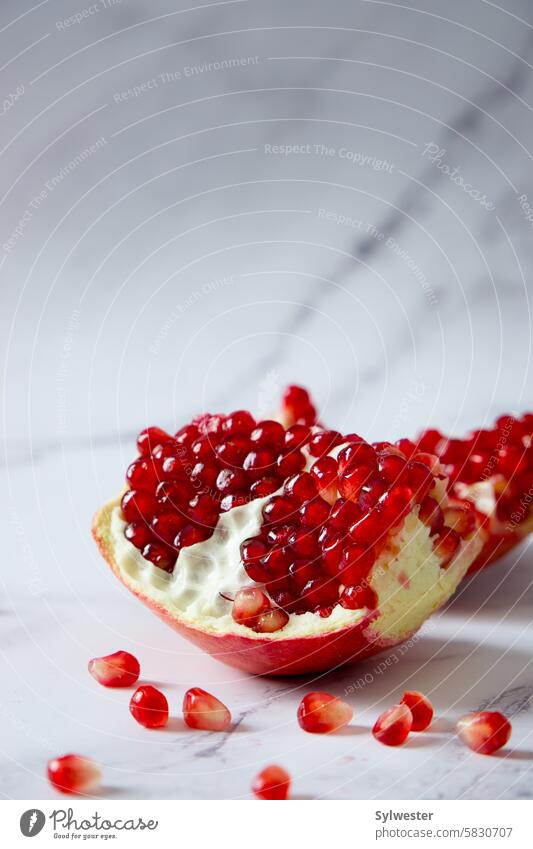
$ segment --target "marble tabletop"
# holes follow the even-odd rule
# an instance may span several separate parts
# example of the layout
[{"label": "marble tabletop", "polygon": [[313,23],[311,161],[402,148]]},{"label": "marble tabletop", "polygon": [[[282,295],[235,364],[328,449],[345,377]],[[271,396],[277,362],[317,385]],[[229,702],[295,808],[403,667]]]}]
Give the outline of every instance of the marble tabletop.
[{"label": "marble tabletop", "polygon": [[[291,771],[296,798],[531,798],[533,754],[533,548],[526,544],[491,570],[470,579],[411,642],[358,666],[311,679],[252,679],[204,655],[170,631],[121,588],[99,557],[88,531],[93,510],[119,490],[137,431],[149,422],[175,428],[197,411],[246,407],[267,416],[288,381],[311,387],[324,420],[372,438],[397,438],[433,424],[459,434],[502,413],[531,408],[531,295],[533,203],[533,11],[528,0],[399,3],[382,0],[172,2],[168,0],[3,0],[0,12],[0,233],[0,349],[2,372],[0,663],[0,795],[4,798],[53,798],[44,776],[47,758],[69,750],[89,755],[103,765],[105,798],[246,798],[253,775],[267,762],[280,761]],[[150,733],[130,720],[127,692],[100,689],[86,672],[87,659],[121,647],[138,654],[146,677],[169,695],[173,717],[166,730]],[[432,730],[398,750],[382,747],[368,734],[373,720],[408,687],[425,691],[438,713]],[[470,754],[449,733],[460,713],[488,705],[513,717],[512,747],[489,759]],[[343,695],[355,706],[353,726],[327,738],[307,735],[296,726],[297,701],[311,686]],[[231,707],[235,721],[227,735],[196,734],[179,720],[182,694],[193,684],[213,691]]]}]

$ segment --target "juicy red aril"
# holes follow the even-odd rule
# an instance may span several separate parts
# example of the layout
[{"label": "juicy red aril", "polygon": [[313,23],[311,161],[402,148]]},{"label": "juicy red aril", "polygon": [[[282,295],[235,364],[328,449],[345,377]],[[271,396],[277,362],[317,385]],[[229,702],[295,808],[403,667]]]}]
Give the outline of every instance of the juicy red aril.
[{"label": "juicy red aril", "polygon": [[164,727],[168,721],[169,712],[167,699],[161,691],[150,685],[143,685],[136,690],[130,701],[130,712],[134,719],[141,725],[148,728]]},{"label": "juicy red aril", "polygon": [[302,424],[294,424],[285,432],[285,443],[286,449],[294,449],[303,447],[309,439],[311,434],[310,428]]},{"label": "juicy red aril", "polygon": [[289,569],[289,573],[291,580],[291,586],[300,596],[304,586],[319,576],[316,565],[311,561],[299,558],[290,563]]},{"label": "juicy red aril", "polygon": [[223,442],[218,445],[216,449],[216,455],[221,462],[230,467],[240,466],[249,450],[249,440],[237,437]]},{"label": "juicy red aril", "polygon": [[276,455],[271,451],[267,449],[260,449],[249,452],[244,459],[243,466],[244,470],[248,472],[251,478],[258,479],[270,475],[275,465],[276,459]]},{"label": "juicy red aril", "polygon": [[458,720],[456,728],[459,737],[469,748],[478,753],[489,755],[503,747],[510,738],[512,730],[511,725],[505,716],[499,712],[482,711],[465,715]]},{"label": "juicy red aril", "polygon": [[278,458],[277,463],[277,472],[279,476],[284,478],[290,475],[295,474],[305,468],[306,463],[306,459],[304,455],[301,451],[291,451],[285,454],[281,454]]},{"label": "juicy red aril", "polygon": [[163,570],[168,572],[172,572],[176,561],[176,552],[162,543],[154,542],[149,542],[142,550],[142,556],[154,565]]},{"label": "juicy red aril", "polygon": [[262,559],[262,564],[271,578],[274,577],[281,577],[286,574],[291,560],[288,550],[281,547],[273,547]]},{"label": "juicy red aril", "polygon": [[290,500],[281,496],[274,496],[268,503],[264,505],[262,512],[263,517],[266,523],[274,524],[283,522],[290,517],[294,516],[296,508],[293,502]]},{"label": "juicy red aril", "polygon": [[268,448],[277,452],[281,451],[285,443],[285,431],[282,425],[278,422],[271,420],[266,420],[258,423],[256,427],[252,432],[250,436],[250,440],[256,448]]},{"label": "juicy red aril", "polygon": [[200,527],[190,524],[188,524],[179,531],[175,539],[174,544],[177,548],[182,548],[191,546],[204,541],[211,535],[211,529],[207,527]]},{"label": "juicy red aril", "polygon": [[162,475],[166,480],[186,481],[188,477],[186,462],[185,464],[183,457],[169,456],[164,459],[162,466]]},{"label": "juicy red aril", "polygon": [[216,483],[218,490],[225,494],[232,494],[236,492],[244,490],[247,484],[247,479],[245,473],[238,469],[223,469],[218,475]]},{"label": "juicy red aril", "polygon": [[307,472],[300,472],[287,480],[284,487],[285,494],[292,497],[300,503],[315,498],[317,493],[315,482],[311,474]]},{"label": "juicy red aril", "polygon": [[348,545],[344,550],[339,570],[339,578],[344,585],[357,586],[363,582],[373,565],[375,560],[375,554],[373,548],[365,548],[355,545]]},{"label": "juicy red aril", "polygon": [[379,472],[388,484],[393,484],[398,482],[406,469],[406,461],[397,455],[388,453],[383,453],[380,457],[378,463],[378,470]]},{"label": "juicy red aril", "polygon": [[150,427],[142,430],[137,439],[137,447],[141,455],[146,456],[150,455],[158,445],[168,442],[172,438],[164,431],[157,427]]},{"label": "juicy red aril", "polygon": [[309,452],[312,456],[319,457],[330,452],[337,446],[342,443],[343,439],[339,433],[335,431],[324,431],[314,434],[311,438],[308,445]]},{"label": "juicy red aril", "polygon": [[175,435],[175,440],[178,444],[190,447],[195,440],[197,439],[198,435],[198,430],[197,426],[193,424],[189,424],[181,428]]},{"label": "juicy red aril", "polygon": [[325,570],[330,576],[337,576],[343,552],[344,540],[339,534],[327,536],[322,544],[322,558]]},{"label": "juicy red aril", "polygon": [[[190,481],[195,492],[198,493],[216,489],[216,482],[219,472],[218,466],[211,462],[207,461],[205,462],[199,462],[194,465],[191,472]],[[188,495],[187,500],[189,500],[190,494],[190,490],[187,488]]]},{"label": "juicy red aril", "polygon": [[151,494],[146,492],[130,489],[123,496],[121,502],[121,507],[124,518],[129,522],[143,520],[150,521],[158,507],[156,498]]},{"label": "juicy red aril", "polygon": [[293,531],[289,536],[287,541],[291,548],[297,558],[303,558],[312,559],[318,556],[320,550],[314,532],[306,529],[301,528]]},{"label": "juicy red aril", "polygon": [[216,524],[218,516],[218,505],[215,499],[207,494],[199,494],[191,500],[187,511],[190,521],[205,527],[212,528]]},{"label": "juicy red aril", "polygon": [[273,608],[260,614],[254,627],[254,630],[259,633],[272,633],[282,629],[289,622],[289,617],[285,611],[279,608]]},{"label": "juicy red aril", "polygon": [[368,481],[366,482],[359,493],[358,502],[358,506],[365,512],[371,510],[378,502],[387,490],[387,486],[384,480],[379,477],[373,477]]},{"label": "juicy red aril", "polygon": [[374,471],[372,466],[368,465],[360,465],[356,466],[349,466],[340,473],[338,483],[338,490],[342,497],[357,502],[362,487],[371,477]]},{"label": "juicy red aril", "polygon": [[333,732],[348,724],[353,716],[353,711],[350,705],[336,697],[324,692],[312,692],[304,696],[298,708],[297,716],[301,729],[311,733],[326,733]]},{"label": "juicy red aril", "polygon": [[358,609],[368,608],[373,611],[377,606],[378,601],[375,593],[370,586],[347,586],[343,591],[339,599],[341,606],[347,609]]},{"label": "juicy red aril", "polygon": [[340,530],[345,530],[358,521],[361,517],[361,511],[351,500],[338,499],[335,503],[331,511],[330,518],[330,526],[335,529]]},{"label": "juicy red aril", "polygon": [[317,460],[313,465],[311,469],[311,473],[315,480],[318,491],[322,498],[332,505],[337,497],[337,476],[338,468],[337,463],[334,458],[326,456]]},{"label": "juicy red aril", "polygon": [[385,522],[381,514],[376,508],[363,516],[350,527],[349,533],[352,540],[360,546],[365,547],[369,545],[373,545],[384,540],[386,532]]},{"label": "juicy red aril", "polygon": [[410,461],[406,467],[406,483],[412,491],[414,499],[418,502],[422,501],[429,493],[433,486],[435,481],[434,477],[432,473],[425,464],[414,461]]},{"label": "juicy red aril", "polygon": [[442,530],[444,523],[444,514],[436,500],[429,496],[428,496],[420,503],[419,514],[419,519],[430,528],[431,535],[434,535]]},{"label": "juicy red aril", "polygon": [[412,716],[412,731],[419,732],[424,730],[430,726],[433,718],[433,707],[430,701],[421,693],[417,691],[406,691],[402,698],[401,703],[407,705],[411,712]]},{"label": "juicy red aril", "polygon": [[307,527],[317,527],[325,523],[329,516],[330,511],[330,507],[328,503],[322,499],[317,497],[315,500],[309,501],[303,504],[299,510],[302,524]]},{"label": "juicy red aril", "polygon": [[265,476],[255,481],[250,488],[250,493],[253,498],[262,498],[274,493],[280,488],[280,479],[270,476]]},{"label": "juicy red aril", "polygon": [[150,458],[146,460],[142,459],[135,460],[128,468],[126,474],[126,479],[131,489],[135,489],[147,491],[152,491],[156,487],[159,480],[152,460]]},{"label": "juicy red aril", "polygon": [[185,693],[183,701],[183,717],[185,722],[189,727],[200,730],[219,731],[225,731],[231,722],[231,714],[227,707],[213,695],[200,688],[191,688]]},{"label": "juicy red aril", "polygon": [[240,550],[241,558],[245,564],[252,563],[259,560],[261,558],[267,553],[268,549],[267,545],[263,541],[256,538],[250,538],[241,543]]},{"label": "juicy red aril", "polygon": [[250,497],[246,493],[242,492],[240,493],[236,493],[224,496],[220,503],[220,508],[221,512],[227,512],[234,508],[243,506],[249,503]]},{"label": "juicy red aril", "polygon": [[233,412],[226,417],[222,424],[222,432],[232,436],[249,436],[255,425],[255,420],[249,412],[244,410],[241,410]]},{"label": "juicy red aril", "polygon": [[101,780],[101,772],[99,768],[91,759],[75,754],[67,754],[49,761],[47,767],[48,778],[53,787],[60,792],[70,794],[90,794],[95,792],[99,789]]},{"label": "juicy red aril", "polygon": [[411,440],[407,439],[399,439],[395,444],[398,448],[404,455],[406,457],[410,458],[417,450],[417,446]]},{"label": "juicy red aril", "polygon": [[281,525],[269,530],[267,536],[268,544],[282,546],[287,542],[289,537],[294,530],[294,525]]},{"label": "juicy red aril", "polygon": [[326,578],[313,578],[304,585],[302,592],[302,603],[311,611],[334,604],[338,601],[339,596],[336,582],[327,576]]},{"label": "juicy red aril", "polygon": [[151,528],[155,537],[171,546],[179,531],[187,524],[187,520],[185,516],[174,512],[164,512],[155,516],[151,524]]},{"label": "juicy red aril", "polygon": [[383,496],[379,504],[379,508],[385,527],[390,531],[395,529],[400,524],[410,511],[412,493],[409,488],[399,486],[393,488]]},{"label": "juicy red aril", "polygon": [[163,505],[167,509],[172,509],[179,510],[187,506],[190,496],[190,491],[187,485],[182,482],[168,481],[163,481],[158,486],[156,490],[156,496],[160,510]]},{"label": "juicy red aril", "polygon": [[437,446],[443,439],[443,435],[437,430],[433,429],[429,429],[424,432],[419,440],[419,447],[425,452],[434,453]]},{"label": "juicy red aril", "polygon": [[139,550],[152,541],[153,537],[149,527],[144,521],[129,523],[125,528],[124,533],[125,537]]},{"label": "juicy red aril", "polygon": [[405,704],[399,704],[393,706],[380,715],[373,726],[372,733],[376,740],[385,745],[390,746],[395,746],[400,745],[405,742],[412,728],[413,722],[413,718],[409,707]]},{"label": "juicy red aril", "polygon": [[433,542],[433,548],[437,556],[441,561],[441,568],[445,568],[449,565],[460,546],[461,540],[458,534],[445,526],[442,531],[435,536]]},{"label": "juicy red aril", "polygon": [[138,660],[130,653],[123,651],[118,651],[112,654],[90,660],[88,664],[88,668],[89,672],[97,682],[104,686],[114,688],[127,687],[135,684],[139,677],[140,673],[140,666]]},{"label": "juicy red aril", "polygon": [[302,422],[307,425],[314,425],[317,420],[317,412],[311,400],[308,391],[298,386],[289,386],[284,393],[282,406],[284,417],[288,422]]},{"label": "juicy red aril", "polygon": [[258,588],[248,587],[237,591],[235,596],[232,609],[232,619],[239,624],[250,627],[254,627],[259,616],[270,608],[270,603],[268,597]]},{"label": "juicy red aril", "polygon": [[340,450],[337,459],[339,469],[341,472],[350,466],[363,464],[372,465],[376,464],[376,451],[370,444],[364,441],[356,441],[349,444]]},{"label": "juicy red aril", "polygon": [[205,460],[213,456],[214,446],[212,439],[208,437],[201,437],[192,444],[191,449],[196,459],[201,460]]},{"label": "juicy red aril", "polygon": [[255,778],[252,785],[252,791],[257,798],[264,800],[287,800],[289,794],[291,781],[290,775],[283,767],[276,765],[269,765],[260,772]]}]

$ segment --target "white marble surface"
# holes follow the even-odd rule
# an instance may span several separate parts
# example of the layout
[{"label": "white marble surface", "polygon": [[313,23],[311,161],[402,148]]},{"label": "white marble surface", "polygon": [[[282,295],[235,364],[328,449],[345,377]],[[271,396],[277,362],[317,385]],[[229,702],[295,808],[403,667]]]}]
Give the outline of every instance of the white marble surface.
[{"label": "white marble surface", "polygon": [[[292,771],[295,795],[305,798],[530,798],[533,756],[532,549],[525,546],[500,566],[469,581],[404,654],[393,651],[383,672],[384,657],[316,681],[252,679],[220,665],[182,641],[120,589],[98,556],[88,532],[92,511],[119,488],[136,431],[148,422],[176,426],[198,410],[247,406],[267,414],[286,381],[309,384],[321,404],[323,419],[374,438],[412,434],[431,422],[459,433],[506,410],[531,407],[531,230],[524,204],[533,202],[533,10],[527,0],[403,4],[377,1],[197,3],[133,0],[106,4],[67,28],[59,22],[85,8],[81,2],[3,0],[0,15],[2,105],[0,120],[0,349],[2,360],[2,556],[0,610],[0,793],[9,798],[50,797],[44,774],[46,759],[67,750],[84,752],[104,764],[106,797],[238,798],[247,796],[252,775],[268,761],[280,760]],[[147,677],[165,687],[175,717],[166,731],[151,733],[134,725],[127,711],[128,694],[99,689],[85,671],[88,658],[121,647],[138,653]],[[395,751],[379,746],[367,733],[373,719],[408,686],[428,692],[439,714],[433,730]],[[449,732],[457,715],[489,703],[513,715],[513,745],[498,757],[480,758],[459,747]],[[298,699],[311,686],[347,694],[355,709],[354,727],[329,738],[306,736],[295,724]],[[238,722],[230,735],[193,734],[178,720],[182,692],[193,684],[212,689],[229,704]],[[298,145],[299,151],[285,156],[268,145]],[[205,64],[231,60],[231,67],[205,69]]]}]

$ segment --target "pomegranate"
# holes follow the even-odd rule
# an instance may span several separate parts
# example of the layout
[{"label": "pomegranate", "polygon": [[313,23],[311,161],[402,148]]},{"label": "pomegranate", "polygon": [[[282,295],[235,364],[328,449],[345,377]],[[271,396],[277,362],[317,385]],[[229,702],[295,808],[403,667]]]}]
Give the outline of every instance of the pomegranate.
[{"label": "pomegranate", "polygon": [[298,721],[302,729],[311,733],[328,733],[336,731],[350,722],[353,716],[353,711],[350,705],[336,697],[324,692],[312,692],[303,697],[298,708]]},{"label": "pomegranate", "polygon": [[198,417],[171,436],[160,428],[148,427],[138,438],[139,455],[127,468],[125,493],[96,513],[93,532],[99,548],[121,581],[176,630],[226,663],[256,674],[297,674],[324,670],[371,655],[410,637],[433,611],[447,601],[480,551],[479,513],[464,499],[456,506],[450,502],[443,468],[435,454],[412,451],[412,443],[369,443],[356,433],[346,435],[314,425],[317,413],[308,409],[305,395],[292,386],[285,395],[284,420],[256,420],[246,411]]},{"label": "pomegranate", "polygon": [[184,720],[189,727],[197,729],[213,731],[225,731],[231,723],[231,715],[229,710],[221,701],[211,694],[200,688],[191,688],[185,693],[183,701],[183,714]]},{"label": "pomegranate", "polygon": [[289,773],[282,767],[278,765],[269,765],[260,772],[253,781],[252,790],[256,797],[263,800],[286,800],[289,795],[291,780]]},{"label": "pomegranate", "polygon": [[411,730],[418,732],[425,730],[430,726],[433,718],[433,707],[430,701],[421,693],[417,691],[406,691],[402,697],[401,704],[405,704],[410,710],[412,715],[412,723]]},{"label": "pomegranate", "polygon": [[381,743],[388,746],[397,746],[404,743],[413,727],[413,716],[410,709],[404,702],[393,706],[380,715],[373,726],[372,733],[375,739]]},{"label": "pomegranate", "polygon": [[129,687],[136,683],[140,674],[140,666],[138,660],[130,653],[123,651],[118,651],[110,655],[90,660],[88,666],[89,671],[96,681],[106,687]]},{"label": "pomegranate", "polygon": [[49,760],[47,772],[49,781],[56,790],[68,794],[92,794],[98,791],[101,780],[101,772],[98,766],[90,759],[77,754],[68,754]]},{"label": "pomegranate", "polygon": [[489,755],[503,747],[510,738],[512,729],[511,725],[505,716],[499,712],[481,711],[465,715],[458,720],[456,728],[459,737],[469,748],[478,753]]},{"label": "pomegranate", "polygon": [[169,713],[167,700],[164,694],[156,688],[150,685],[143,685],[136,690],[130,701],[130,711],[135,720],[140,724],[147,728],[157,728],[165,726],[168,721]]}]

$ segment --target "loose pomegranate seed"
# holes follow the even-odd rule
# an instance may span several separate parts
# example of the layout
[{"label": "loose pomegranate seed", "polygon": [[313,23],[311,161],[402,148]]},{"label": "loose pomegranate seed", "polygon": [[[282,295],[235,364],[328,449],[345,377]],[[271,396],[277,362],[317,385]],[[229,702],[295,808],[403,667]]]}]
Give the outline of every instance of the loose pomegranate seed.
[{"label": "loose pomegranate seed", "polygon": [[404,703],[393,706],[380,715],[373,726],[372,733],[376,740],[387,746],[397,746],[403,744],[407,738],[412,728],[413,722],[413,716],[408,706]]},{"label": "loose pomegranate seed", "polygon": [[144,456],[150,455],[158,445],[168,442],[172,439],[165,431],[157,427],[150,427],[142,430],[137,439],[137,446],[140,454]]},{"label": "loose pomegranate seed", "polygon": [[289,773],[282,767],[278,765],[269,765],[260,772],[253,781],[252,787],[252,791],[257,798],[264,800],[287,800],[289,794],[291,781]]},{"label": "loose pomegranate seed", "polygon": [[184,720],[189,727],[202,730],[217,731],[225,731],[231,722],[231,714],[227,707],[213,695],[200,688],[191,688],[185,693],[183,701],[183,714]]},{"label": "loose pomegranate seed", "polygon": [[295,499],[300,504],[316,497],[317,493],[317,488],[312,475],[307,472],[301,472],[289,478],[286,482],[284,488],[285,494]]},{"label": "loose pomegranate seed", "polygon": [[309,453],[313,456],[320,457],[328,453],[343,442],[343,439],[339,433],[335,431],[322,431],[313,435],[310,440],[308,446]]},{"label": "loose pomegranate seed", "polygon": [[406,691],[402,698],[401,703],[407,705],[411,712],[412,716],[412,731],[419,732],[424,730],[430,726],[433,718],[433,707],[430,701],[421,693],[417,691]]},{"label": "loose pomegranate seed", "polygon": [[167,699],[161,691],[150,685],[143,685],[136,690],[130,701],[130,712],[134,719],[141,725],[148,728],[156,728],[165,726],[168,721],[169,712]]},{"label": "loose pomegranate seed", "polygon": [[57,791],[69,794],[89,794],[94,793],[99,790],[101,779],[101,772],[99,768],[91,759],[75,754],[68,754],[53,759],[48,762],[47,771],[49,781]]},{"label": "loose pomegranate seed", "polygon": [[125,536],[137,549],[142,550],[147,544],[153,540],[152,534],[149,527],[145,522],[140,521],[138,522],[134,522],[127,525],[124,531]]},{"label": "loose pomegranate seed", "polygon": [[282,425],[278,422],[271,420],[266,420],[258,423],[256,427],[252,432],[250,436],[250,441],[258,448],[268,448],[279,453],[285,444],[285,431]]},{"label": "loose pomegranate seed", "polygon": [[[176,560],[176,553],[172,548],[168,547],[162,543],[156,542],[149,542],[142,550],[142,556],[154,565],[163,570],[168,572],[172,572],[174,568]],[[178,537],[183,532],[179,532]]]},{"label": "loose pomegranate seed", "polygon": [[349,723],[353,716],[353,710],[351,706],[337,697],[324,692],[311,692],[304,696],[298,708],[297,718],[301,728],[309,733],[327,733],[336,731]]},{"label": "loose pomegranate seed", "polygon": [[88,664],[89,673],[94,677],[97,682],[107,687],[127,687],[135,684],[139,677],[140,673],[140,666],[137,658],[128,652],[122,651],[118,651],[114,653],[103,657],[91,659]]},{"label": "loose pomegranate seed", "polygon": [[260,614],[254,627],[254,630],[259,633],[272,633],[282,629],[289,622],[289,617],[287,613],[280,608],[273,608],[261,614]]},{"label": "loose pomegranate seed", "polygon": [[151,494],[146,492],[130,489],[124,495],[121,501],[121,508],[124,518],[129,522],[134,522],[140,520],[150,521],[158,508],[158,504],[156,498]]},{"label": "loose pomegranate seed", "polygon": [[434,537],[433,548],[436,554],[441,560],[440,568],[446,568],[451,562],[458,550],[461,542],[459,535],[454,531],[444,526],[443,531],[439,533]]},{"label": "loose pomegranate seed", "polygon": [[458,721],[456,726],[458,735],[464,744],[477,753],[489,755],[506,745],[511,736],[512,728],[506,717],[501,712],[482,711],[468,714],[461,717]]},{"label": "loose pomegranate seed", "polygon": [[260,589],[252,587],[248,587],[237,591],[234,600],[232,610],[232,619],[239,624],[252,628],[254,627],[259,616],[270,608],[270,603],[268,597]]},{"label": "loose pomegranate seed", "polygon": [[317,527],[325,523],[329,516],[330,510],[329,503],[318,497],[313,500],[304,503],[300,509],[300,515],[302,524],[307,527]]},{"label": "loose pomegranate seed", "polygon": [[239,410],[228,415],[222,423],[222,432],[232,436],[249,436],[255,426],[255,420],[249,412],[244,410]]}]

